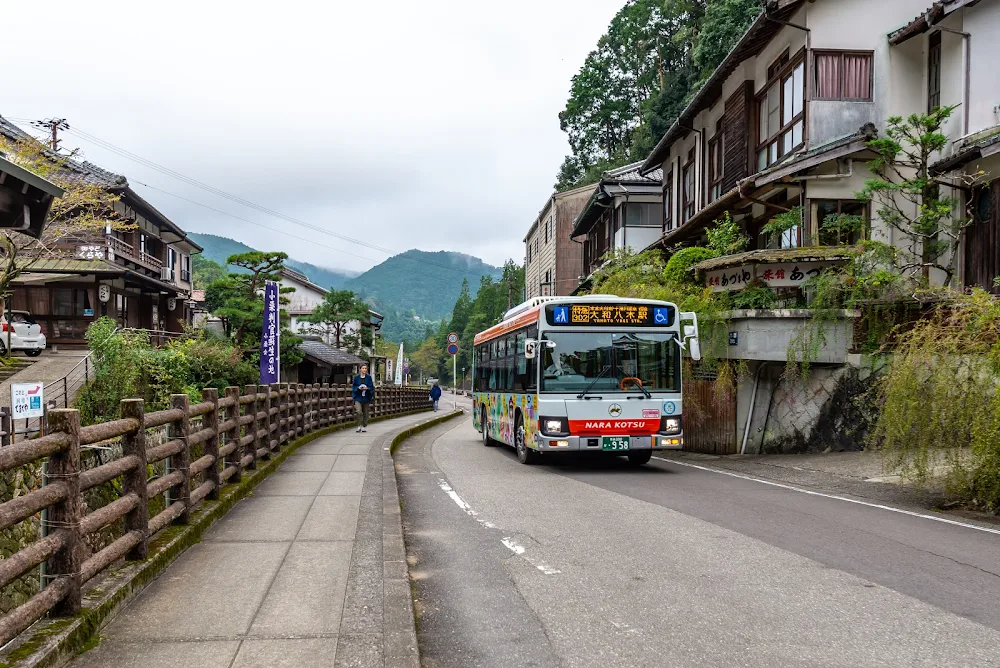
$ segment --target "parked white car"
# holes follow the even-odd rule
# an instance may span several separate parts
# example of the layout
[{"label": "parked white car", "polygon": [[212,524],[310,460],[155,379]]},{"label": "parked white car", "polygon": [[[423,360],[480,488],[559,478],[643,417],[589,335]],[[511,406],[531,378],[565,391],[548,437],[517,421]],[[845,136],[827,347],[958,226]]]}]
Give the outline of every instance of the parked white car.
[{"label": "parked white car", "polygon": [[0,317],[0,354],[7,354],[8,330],[10,337],[10,346],[12,351],[23,350],[26,355],[34,357],[40,355],[47,345],[45,336],[41,331],[40,325],[25,311],[12,311],[11,318],[14,327],[11,331],[6,316]]}]

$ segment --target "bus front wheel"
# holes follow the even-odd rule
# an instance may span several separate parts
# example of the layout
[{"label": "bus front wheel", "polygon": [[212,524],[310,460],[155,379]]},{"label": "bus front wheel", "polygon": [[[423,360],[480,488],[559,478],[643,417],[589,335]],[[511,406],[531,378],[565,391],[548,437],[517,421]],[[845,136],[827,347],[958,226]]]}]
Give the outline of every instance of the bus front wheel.
[{"label": "bus front wheel", "polygon": [[522,464],[531,465],[537,463],[539,456],[537,452],[527,447],[525,431],[522,416],[518,413],[515,423],[515,434],[514,432],[515,447],[518,459]]},{"label": "bus front wheel", "polygon": [[631,465],[636,466],[641,466],[649,462],[652,456],[652,450],[637,450],[628,453],[628,459]]}]

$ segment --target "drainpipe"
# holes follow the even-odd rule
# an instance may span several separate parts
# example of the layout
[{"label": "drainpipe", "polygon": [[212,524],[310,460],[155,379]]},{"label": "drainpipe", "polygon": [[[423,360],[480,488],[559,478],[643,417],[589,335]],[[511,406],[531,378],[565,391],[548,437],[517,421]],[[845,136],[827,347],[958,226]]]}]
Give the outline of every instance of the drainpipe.
[{"label": "drainpipe", "polygon": [[750,429],[754,410],[755,404],[761,373],[768,364],[767,362],[762,362],[755,374],[755,378],[750,401],[740,452],[741,455],[745,454]]},{"label": "drainpipe", "polygon": [[[965,66],[963,88],[963,98],[964,116],[963,120],[964,130],[963,135],[968,135],[970,131],[970,98],[971,76],[971,34],[969,33],[938,25],[935,27],[940,31],[951,33],[963,37],[965,46]],[[929,12],[925,21],[930,25],[929,16]]]}]

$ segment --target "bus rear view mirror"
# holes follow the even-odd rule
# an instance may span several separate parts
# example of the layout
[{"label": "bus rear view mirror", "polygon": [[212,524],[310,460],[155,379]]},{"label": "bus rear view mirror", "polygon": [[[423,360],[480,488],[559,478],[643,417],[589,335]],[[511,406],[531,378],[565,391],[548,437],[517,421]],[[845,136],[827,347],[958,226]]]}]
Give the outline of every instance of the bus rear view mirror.
[{"label": "bus rear view mirror", "polygon": [[684,330],[684,338],[687,339],[691,338],[696,337],[698,333],[696,325],[684,325],[683,332]]},{"label": "bus rear view mirror", "polygon": [[696,338],[692,338],[689,342],[689,351],[692,361],[701,361],[700,341]]}]

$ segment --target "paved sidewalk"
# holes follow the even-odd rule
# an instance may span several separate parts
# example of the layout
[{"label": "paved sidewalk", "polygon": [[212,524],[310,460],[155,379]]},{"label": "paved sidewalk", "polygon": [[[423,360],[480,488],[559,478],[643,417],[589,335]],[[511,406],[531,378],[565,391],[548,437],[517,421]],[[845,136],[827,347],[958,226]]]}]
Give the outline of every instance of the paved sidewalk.
[{"label": "paved sidewalk", "polygon": [[100,645],[71,662],[73,668],[151,668],[183,666],[206,668],[275,668],[419,666],[394,472],[387,448],[393,437],[406,427],[441,415],[423,413],[373,424],[365,435],[345,430],[318,439],[298,449],[246,499],[237,505],[205,535],[204,540],[181,556],[103,631]]}]

